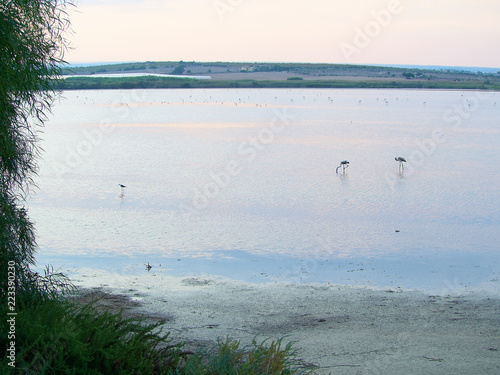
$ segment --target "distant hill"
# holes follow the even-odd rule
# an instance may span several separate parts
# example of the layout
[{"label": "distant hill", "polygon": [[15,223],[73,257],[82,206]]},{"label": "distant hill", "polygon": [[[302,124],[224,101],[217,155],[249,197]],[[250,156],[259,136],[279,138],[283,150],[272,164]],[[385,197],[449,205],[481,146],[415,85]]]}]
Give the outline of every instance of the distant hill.
[{"label": "distant hill", "polygon": [[375,66],[381,66],[401,68],[412,69],[436,70],[439,71],[447,71],[464,72],[481,73],[494,74],[500,72],[500,68],[482,67],[475,67],[453,66],[449,66],[427,65],[396,65],[385,64],[381,65],[372,65]]},{"label": "distant hill", "polygon": [[[355,64],[351,64],[354,66],[385,67],[409,69],[445,71],[476,73],[496,74],[500,72],[500,67],[481,67],[459,66],[422,65],[386,64],[365,64],[361,65]],[[86,68],[112,66],[132,65],[139,64],[145,64],[137,61],[132,62],[77,62],[68,64],[66,67],[70,69],[83,68],[87,70]],[[319,64],[310,63],[312,64],[290,63],[267,63],[259,62],[261,63],[242,62],[240,63],[225,63],[228,64],[240,64],[244,66],[255,64],[268,64],[303,65],[322,66],[326,65],[337,66],[346,66],[341,64]],[[156,62],[156,64],[167,64],[170,66],[179,62]],[[200,62],[196,64],[213,64],[215,63],[204,63]],[[214,64],[218,65],[221,63],[219,62]]]},{"label": "distant hill", "polygon": [[[381,88],[418,88],[479,89],[500,90],[500,71],[474,71],[475,68],[454,67],[353,65],[343,64],[277,63],[247,62],[201,62],[169,61],[159,62],[148,61],[78,66],[65,66],[62,73],[68,76],[59,86],[64,89],[131,88],[175,88],[179,87],[188,88],[246,87],[299,88],[346,88],[350,87]],[[196,76],[209,76],[212,78],[201,83]],[[121,77],[116,74],[125,75],[129,77]],[[71,74],[81,76],[72,78]],[[131,77],[139,74],[143,77]],[[174,75],[181,78],[165,76]],[[104,73],[106,77],[98,77]]]}]

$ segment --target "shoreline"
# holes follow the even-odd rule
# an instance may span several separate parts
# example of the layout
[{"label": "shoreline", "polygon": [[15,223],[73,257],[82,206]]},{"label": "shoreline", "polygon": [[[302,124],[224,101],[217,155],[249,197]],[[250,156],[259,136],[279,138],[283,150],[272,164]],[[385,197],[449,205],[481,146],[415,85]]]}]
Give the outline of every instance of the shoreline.
[{"label": "shoreline", "polygon": [[[218,251],[209,253],[185,255],[177,254],[162,257],[157,254],[96,256],[88,254],[66,256],[58,255],[38,254],[39,264],[49,264],[72,277],[81,275],[83,269],[90,274],[120,275],[128,279],[136,277],[147,283],[154,277],[161,278],[177,277],[182,279],[201,276],[213,280],[229,280],[235,283],[245,283],[263,285],[271,283],[305,285],[344,285],[350,287],[363,287],[378,290],[391,289],[395,290],[418,291],[434,295],[461,294],[479,291],[500,297],[500,281],[497,256],[491,253],[469,254],[465,252],[438,255],[422,253],[415,255],[403,254],[397,255],[389,253],[370,257],[365,256],[320,258],[299,256],[260,255],[242,251]],[[145,264],[151,264],[151,272],[147,271]]]},{"label": "shoreline", "polygon": [[81,291],[90,290],[105,296],[105,303],[114,308],[126,308],[126,314],[143,315],[155,320],[165,319],[164,332],[171,332],[171,337],[187,342],[195,348],[207,348],[219,338],[231,337],[247,345],[254,339],[258,341],[284,339],[284,343],[293,342],[301,363],[320,365],[317,374],[392,374],[415,373],[417,368],[419,374],[453,373],[459,374],[478,373],[488,374],[497,373],[500,368],[500,298],[484,293],[470,292],[465,294],[433,295],[420,291],[407,291],[400,289],[375,290],[371,288],[329,284],[293,284],[279,283],[257,284],[199,277],[177,277],[152,274],[128,276],[87,269],[80,277],[74,278],[75,284]]},{"label": "shoreline", "polygon": [[486,86],[480,82],[429,81],[421,80],[411,80],[407,81],[399,80],[392,81],[382,80],[357,80],[350,77],[336,77],[332,79],[270,80],[260,80],[251,78],[234,80],[212,79],[195,79],[188,76],[181,78],[158,77],[160,76],[151,76],[112,78],[101,78],[89,76],[83,77],[74,77],[68,76],[56,84],[54,89],[63,91],[86,90],[140,89],[405,89],[434,90],[476,90],[496,92],[500,91],[500,85]]}]

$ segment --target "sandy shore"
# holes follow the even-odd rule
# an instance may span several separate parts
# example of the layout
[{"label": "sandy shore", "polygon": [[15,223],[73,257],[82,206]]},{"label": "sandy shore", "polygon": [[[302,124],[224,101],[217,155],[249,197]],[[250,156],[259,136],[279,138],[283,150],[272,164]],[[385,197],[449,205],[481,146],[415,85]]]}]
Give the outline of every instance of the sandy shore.
[{"label": "sandy shore", "polygon": [[154,319],[166,319],[165,330],[172,332],[173,337],[203,346],[227,335],[248,344],[255,338],[262,340],[267,338],[278,339],[286,336],[285,342],[294,341],[300,362],[318,365],[317,374],[496,374],[500,373],[500,298],[477,293],[432,296],[422,292],[396,289],[376,290],[366,288],[329,285],[255,284],[213,279],[168,277],[151,273],[140,276],[114,275],[90,269],[80,271],[82,275],[74,280],[81,287],[111,293],[103,300],[103,304],[117,308],[125,307],[128,314],[144,314]]}]

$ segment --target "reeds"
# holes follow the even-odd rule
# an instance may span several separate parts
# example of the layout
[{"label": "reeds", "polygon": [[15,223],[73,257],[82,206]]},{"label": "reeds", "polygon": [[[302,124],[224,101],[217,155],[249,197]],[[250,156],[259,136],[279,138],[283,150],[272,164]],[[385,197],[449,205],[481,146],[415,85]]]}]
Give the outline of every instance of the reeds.
[{"label": "reeds", "polygon": [[295,360],[296,353],[292,348],[293,343],[289,343],[283,347],[283,339],[276,341],[272,341],[266,340],[259,344],[255,339],[249,347],[240,348],[241,342],[228,337],[224,340],[219,339],[216,347],[209,351],[196,353],[190,357],[188,361],[184,366],[180,373],[187,375],[237,375],[242,374],[257,375],[261,374],[278,375],[299,374],[312,373],[305,368],[301,368]]}]

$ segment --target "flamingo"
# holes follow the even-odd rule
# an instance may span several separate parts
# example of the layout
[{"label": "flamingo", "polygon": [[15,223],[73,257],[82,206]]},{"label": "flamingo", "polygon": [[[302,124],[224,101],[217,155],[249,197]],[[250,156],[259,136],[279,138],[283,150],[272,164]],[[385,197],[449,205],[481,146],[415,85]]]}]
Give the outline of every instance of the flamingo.
[{"label": "flamingo", "polygon": [[399,162],[399,170],[402,171],[404,170],[404,164],[402,164],[406,162],[406,159],[402,157],[396,157],[395,160]]},{"label": "flamingo", "polygon": [[342,166],[343,172],[344,173],[345,173],[345,169],[349,166],[349,161],[345,160],[343,161],[341,161],[339,166],[336,168],[336,172],[338,175],[338,171]]}]

